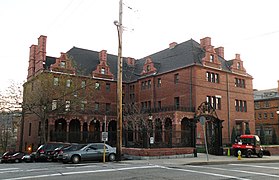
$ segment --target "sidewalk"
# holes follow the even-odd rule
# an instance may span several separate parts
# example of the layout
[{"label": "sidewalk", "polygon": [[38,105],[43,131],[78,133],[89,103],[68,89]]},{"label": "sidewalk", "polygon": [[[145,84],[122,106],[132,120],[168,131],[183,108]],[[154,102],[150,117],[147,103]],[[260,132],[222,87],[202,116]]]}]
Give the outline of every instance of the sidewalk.
[{"label": "sidewalk", "polygon": [[250,158],[242,157],[240,161],[238,158],[234,156],[222,156],[208,155],[208,161],[206,154],[200,153],[199,152],[196,158],[192,155],[186,155],[182,157],[176,156],[161,157],[157,158],[152,157],[138,160],[123,160],[122,162],[133,164],[146,164],[167,165],[208,165],[219,164],[240,163],[264,163],[275,162],[279,162],[279,156],[263,156],[261,159],[256,156]]}]

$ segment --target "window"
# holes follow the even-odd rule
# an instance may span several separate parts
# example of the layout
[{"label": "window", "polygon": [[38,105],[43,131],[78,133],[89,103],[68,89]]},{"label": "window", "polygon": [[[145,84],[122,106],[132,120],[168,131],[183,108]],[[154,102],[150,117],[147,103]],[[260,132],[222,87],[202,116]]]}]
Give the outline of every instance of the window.
[{"label": "window", "polygon": [[261,113],[258,113],[258,119],[262,119],[262,117]]},{"label": "window", "polygon": [[207,96],[206,101],[210,104],[212,108],[216,109],[221,110],[221,96],[216,96],[218,95],[214,96]]},{"label": "window", "polygon": [[272,111],[270,114],[270,119],[273,119],[274,117],[274,113]]},{"label": "window", "polygon": [[219,74],[210,72],[206,72],[206,81],[215,83],[219,83],[220,82],[219,79]]},{"label": "window", "polygon": [[95,88],[96,90],[100,90],[100,83],[98,82],[95,83]]},{"label": "window", "polygon": [[174,83],[177,84],[179,79],[179,74],[178,73],[174,75]]},{"label": "window", "polygon": [[260,109],[260,105],[259,102],[256,102],[254,103],[255,109]]},{"label": "window", "polygon": [[235,87],[245,88],[247,86],[245,84],[245,80],[243,79],[235,78]]},{"label": "window", "polygon": [[179,108],[180,106],[179,97],[175,97],[174,100],[174,102],[175,108]]},{"label": "window", "polygon": [[210,62],[214,62],[214,55],[212,53],[210,56]]},{"label": "window", "polygon": [[61,61],[60,63],[60,67],[63,68],[67,67],[66,66],[66,62],[65,61]]},{"label": "window", "polygon": [[57,100],[52,100],[52,110],[58,109],[57,108]]},{"label": "window", "polygon": [[110,83],[106,83],[106,91],[109,92],[110,92]]},{"label": "window", "polygon": [[264,101],[264,107],[267,108],[269,107],[269,101]]},{"label": "window", "polygon": [[41,121],[39,122],[38,131],[38,136],[41,136]]},{"label": "window", "polygon": [[263,116],[264,119],[267,119],[267,113],[265,112]]},{"label": "window", "polygon": [[65,111],[70,111],[70,101],[66,100],[65,103]]},{"label": "window", "polygon": [[150,65],[147,65],[146,70],[148,72],[149,72],[151,68],[150,69]]},{"label": "window", "polygon": [[147,104],[148,111],[149,110],[151,109],[151,101],[148,101]]},{"label": "window", "polygon": [[66,82],[66,87],[71,87],[71,80],[69,78]]},{"label": "window", "polygon": [[111,108],[111,104],[110,103],[106,103],[105,109],[106,107],[106,112],[110,112]]},{"label": "window", "polygon": [[161,109],[161,101],[158,101],[158,108]]},{"label": "window", "polygon": [[237,64],[237,69],[240,69],[241,66],[239,61]]},{"label": "window", "polygon": [[236,99],[235,102],[235,108],[237,112],[247,112],[247,102],[243,100],[240,100]]},{"label": "window", "polygon": [[157,81],[157,87],[161,87],[161,78],[158,78]]},{"label": "window", "polygon": [[81,83],[81,88],[83,88],[83,90],[86,86],[86,81],[83,80]]},{"label": "window", "polygon": [[152,88],[151,87],[151,80],[148,80],[148,89]]},{"label": "window", "polygon": [[95,111],[98,111],[99,109],[99,102],[95,102]]},{"label": "window", "polygon": [[105,74],[105,68],[101,68],[101,74]]},{"label": "window", "polygon": [[87,102],[88,101],[81,101],[81,111],[84,111],[85,110],[85,106]]},{"label": "window", "polygon": [[32,124],[33,123],[29,123],[29,136],[31,136]]},{"label": "window", "polygon": [[60,85],[59,84],[59,78],[58,77],[54,77],[53,81],[53,85],[56,86]]},{"label": "window", "polygon": [[142,82],[141,84],[141,88],[142,90],[145,89],[145,82]]}]

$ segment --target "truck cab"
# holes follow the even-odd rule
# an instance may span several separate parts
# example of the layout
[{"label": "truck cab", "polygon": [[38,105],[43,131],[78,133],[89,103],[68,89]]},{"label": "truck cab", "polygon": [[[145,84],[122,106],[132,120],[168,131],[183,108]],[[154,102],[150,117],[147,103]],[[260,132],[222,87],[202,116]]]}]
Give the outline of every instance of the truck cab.
[{"label": "truck cab", "polygon": [[256,155],[261,158],[263,157],[263,149],[260,143],[260,138],[256,135],[241,135],[237,138],[236,138],[235,142],[232,146],[233,155],[238,156],[238,151],[241,151],[241,155],[244,155],[249,158],[250,157],[253,155]]}]

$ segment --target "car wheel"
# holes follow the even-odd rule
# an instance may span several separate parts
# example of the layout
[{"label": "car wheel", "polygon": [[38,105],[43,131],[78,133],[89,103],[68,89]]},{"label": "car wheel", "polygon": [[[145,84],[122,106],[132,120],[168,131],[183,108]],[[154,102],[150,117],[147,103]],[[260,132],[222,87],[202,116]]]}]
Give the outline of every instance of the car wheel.
[{"label": "car wheel", "polygon": [[246,157],[249,158],[251,157],[252,153],[249,149],[246,153]]},{"label": "car wheel", "polygon": [[116,155],[114,154],[110,154],[108,158],[109,161],[115,161],[116,157]]},{"label": "car wheel", "polygon": [[76,164],[80,162],[80,157],[78,155],[74,155],[73,157],[72,155],[71,161],[72,159],[72,163]]},{"label": "car wheel", "polygon": [[260,158],[264,157],[263,156],[263,152],[261,151],[259,151],[258,156]]},{"label": "car wheel", "polygon": [[19,159],[15,159],[15,163],[19,163],[21,161]]}]

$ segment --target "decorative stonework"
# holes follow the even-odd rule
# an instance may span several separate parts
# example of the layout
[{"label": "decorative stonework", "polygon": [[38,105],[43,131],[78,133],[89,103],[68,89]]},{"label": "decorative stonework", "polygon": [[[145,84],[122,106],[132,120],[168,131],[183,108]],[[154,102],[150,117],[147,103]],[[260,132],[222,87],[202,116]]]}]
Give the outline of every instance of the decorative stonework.
[{"label": "decorative stonework", "polygon": [[144,66],[143,67],[143,71],[142,69],[141,75],[146,75],[150,74],[158,72],[156,71],[158,70],[154,67],[154,63],[153,63],[151,58],[149,57],[148,57],[145,62]]},{"label": "decorative stonework", "polygon": [[61,56],[60,57],[56,59],[56,63],[51,65],[50,68],[51,71],[62,72],[62,73],[73,74],[75,75],[76,73],[75,67],[74,69],[72,62],[73,63],[72,61],[66,53],[61,53]]}]

